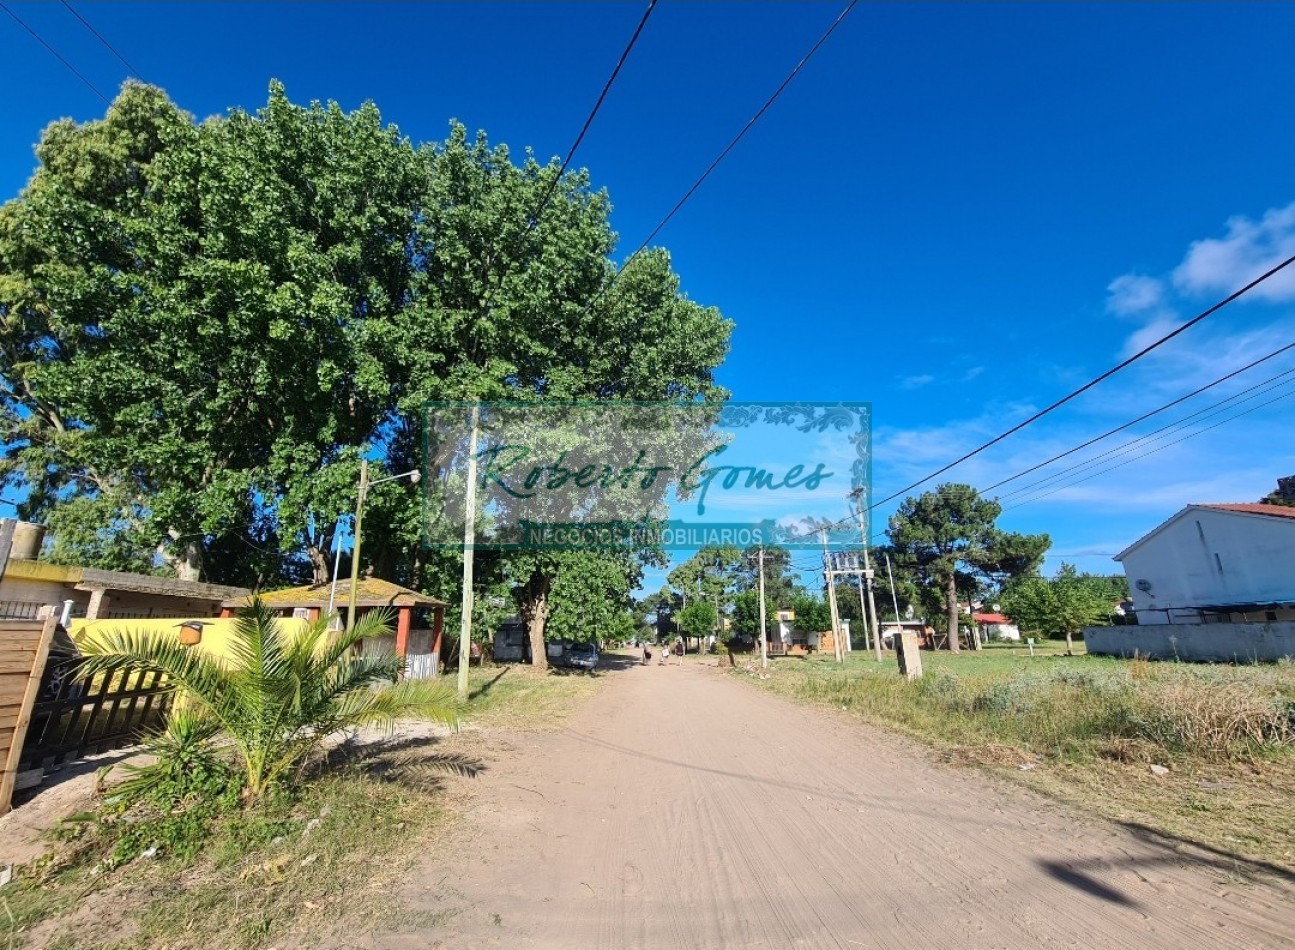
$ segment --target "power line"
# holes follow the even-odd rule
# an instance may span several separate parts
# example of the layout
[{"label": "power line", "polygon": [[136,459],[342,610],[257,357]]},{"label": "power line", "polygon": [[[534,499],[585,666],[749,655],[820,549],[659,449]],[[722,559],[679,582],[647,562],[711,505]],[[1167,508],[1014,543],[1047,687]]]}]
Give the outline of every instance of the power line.
[{"label": "power line", "polygon": [[[520,242],[538,227],[543,214],[611,89],[630,54],[636,44],[659,0],[650,0],[649,4],[602,89],[566,156],[535,209],[528,215],[525,227],[513,247],[518,251]],[[512,268],[515,254],[505,258],[498,280],[488,289],[481,307],[483,312],[488,312],[496,292],[502,287]]]},{"label": "power line", "polygon": [[630,39],[620,56],[613,70],[604,85],[594,105],[543,198],[532,217],[536,222],[551,198],[562,176],[568,168],[623,67],[655,8],[659,0],[650,0],[649,4]]},{"label": "power line", "polygon": [[30,26],[11,9],[7,4],[0,2],[0,8],[21,26],[33,37],[53,56],[107,104],[111,106],[111,100],[56,50]]},{"label": "power line", "polygon": [[711,163],[683,196],[652,231],[630,258],[642,252],[696,192],[717,167],[739,143],[781,95],[794,79],[841,24],[856,4],[858,0],[851,0],[835,20],[804,55],[773,93]]},{"label": "power line", "polygon": [[1172,339],[1194,326],[1295,262],[1293,255],[1174,330],[1162,336],[1136,353],[1077,389],[999,435],[921,479],[869,506],[869,510],[894,499],[936,477],[1009,437],[1104,381]]},{"label": "power line", "polygon": [[61,0],[63,6],[117,58],[130,72],[136,78],[143,79],[137,69],[93,26],[66,0]]},{"label": "power line", "polygon": [[1043,499],[1063,490],[1142,459],[1177,444],[1200,435],[1224,424],[1295,395],[1295,388],[1265,402],[1206,427],[1194,431],[1179,439],[1156,447],[1117,464],[1056,487],[1048,491],[1009,506],[1006,510],[1012,510]]},{"label": "power line", "polygon": [[772,94],[717,156],[638,247],[612,275],[608,282],[586,308],[586,312],[608,293],[633,260],[641,254],[693,196],[707,179],[771,107],[795,78],[842,23],[855,6],[859,0],[849,0],[846,6],[797,63]]},{"label": "power line", "polygon": [[[1207,391],[1295,348],[1295,342],[1281,347],[1190,392],[1067,450],[999,481],[977,493],[984,494],[1082,450]],[[1124,454],[1129,448],[1144,444],[1158,435],[1180,428],[1185,424],[1202,416],[1209,419],[1211,412],[1295,373],[1295,368],[1278,374],[1169,424],[1105,452],[1007,494],[1005,498],[1022,495],[1033,489],[1082,470],[1112,455]],[[829,529],[844,526],[853,519],[846,517],[828,525]],[[868,510],[898,496],[892,495],[882,501],[869,506]],[[1228,299],[1233,299],[1255,285],[1256,281]],[[878,538],[879,534],[870,536],[870,542]],[[1263,278],[1275,274],[1279,266]]]},{"label": "power line", "polygon": [[1193,421],[1207,419],[1225,411],[1229,403],[1241,404],[1262,396],[1285,384],[1295,372],[1295,368],[1291,368],[1186,416],[1143,435],[1037,481],[1008,493],[999,501],[1025,494],[1038,487],[1091,467],[1105,459],[1128,454],[1130,450],[1150,444],[1162,436],[1184,428]]},{"label": "power line", "polygon": [[1191,392],[1061,453],[985,488],[981,493],[987,493],[1002,486],[1093,445],[1194,397],[1283,353],[1295,348],[1295,343],[1290,343]]}]

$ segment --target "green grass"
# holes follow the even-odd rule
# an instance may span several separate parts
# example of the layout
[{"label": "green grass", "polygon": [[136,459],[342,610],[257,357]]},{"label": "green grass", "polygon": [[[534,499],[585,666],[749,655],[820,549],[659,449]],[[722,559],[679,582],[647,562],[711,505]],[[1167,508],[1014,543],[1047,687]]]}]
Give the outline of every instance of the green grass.
[{"label": "green grass", "polygon": [[[937,749],[948,760],[994,768],[1049,794],[1092,808],[1116,820],[1146,825],[1182,839],[1295,868],[1295,665],[1237,666],[1167,663],[1049,653],[1001,648],[953,655],[923,651],[924,678],[910,683],[898,675],[892,653],[880,664],[858,650],[839,665],[827,657],[777,660],[760,685],[789,697],[836,708],[917,739]],[[1154,776],[1150,764],[1169,766],[1170,776]]]},{"label": "green grass", "polygon": [[471,707],[465,719],[468,724],[491,728],[502,728],[523,731],[541,731],[561,728],[580,707],[606,683],[606,672],[589,673],[565,670],[538,671],[525,664],[501,664],[472,669],[469,679]]}]

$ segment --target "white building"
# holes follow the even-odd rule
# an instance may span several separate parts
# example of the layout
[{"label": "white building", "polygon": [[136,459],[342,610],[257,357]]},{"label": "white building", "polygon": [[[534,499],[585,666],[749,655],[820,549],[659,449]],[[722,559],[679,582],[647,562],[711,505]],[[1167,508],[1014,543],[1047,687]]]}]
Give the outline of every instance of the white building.
[{"label": "white building", "polygon": [[1127,575],[1134,608],[1140,624],[1199,624],[1203,622],[1266,622],[1295,620],[1295,509],[1274,504],[1191,504],[1117,555]]}]

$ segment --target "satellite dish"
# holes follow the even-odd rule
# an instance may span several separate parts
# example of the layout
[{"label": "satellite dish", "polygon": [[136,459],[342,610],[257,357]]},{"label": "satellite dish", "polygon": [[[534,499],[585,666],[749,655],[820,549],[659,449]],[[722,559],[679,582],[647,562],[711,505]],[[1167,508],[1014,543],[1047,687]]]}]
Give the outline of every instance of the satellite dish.
[{"label": "satellite dish", "polygon": [[1149,593],[1152,589],[1151,581],[1144,579],[1137,580],[1135,585],[1137,589],[1145,593]]}]

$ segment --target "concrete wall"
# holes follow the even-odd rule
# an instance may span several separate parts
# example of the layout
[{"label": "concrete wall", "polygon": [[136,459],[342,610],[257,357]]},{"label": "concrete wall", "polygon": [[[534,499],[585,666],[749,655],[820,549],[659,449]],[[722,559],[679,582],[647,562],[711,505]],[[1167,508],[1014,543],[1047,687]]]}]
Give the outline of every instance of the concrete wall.
[{"label": "concrete wall", "polygon": [[1210,662],[1240,662],[1273,661],[1288,656],[1295,657],[1295,622],[1261,623],[1163,624],[1084,628],[1084,638],[1088,654],[1131,657],[1135,654],[1156,659]]},{"label": "concrete wall", "polygon": [[1215,605],[1289,602],[1295,599],[1295,519],[1194,507],[1189,507],[1125,553],[1123,564],[1136,612],[1160,612],[1147,619],[1176,621],[1198,621],[1194,609],[1179,617],[1174,609]]}]

